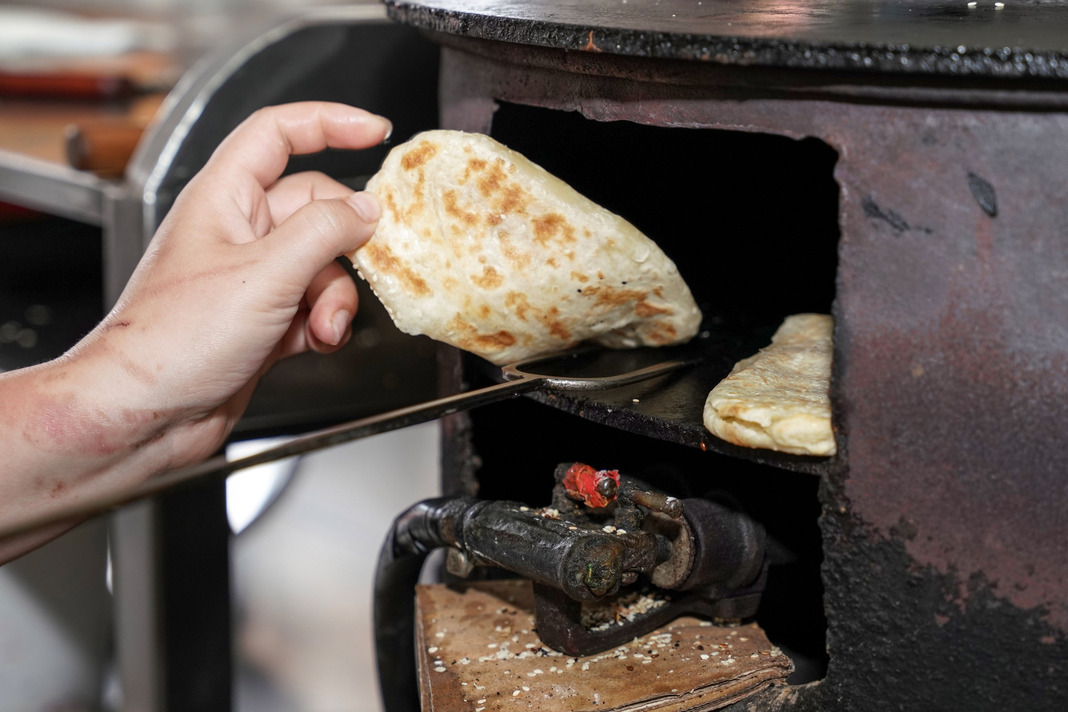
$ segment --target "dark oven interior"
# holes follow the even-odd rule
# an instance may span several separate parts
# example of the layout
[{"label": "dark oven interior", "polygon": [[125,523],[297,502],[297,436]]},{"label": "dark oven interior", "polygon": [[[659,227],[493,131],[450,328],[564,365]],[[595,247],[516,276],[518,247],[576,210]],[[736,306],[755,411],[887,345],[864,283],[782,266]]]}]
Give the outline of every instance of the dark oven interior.
[{"label": "dark oven interior", "polygon": [[[656,241],[677,264],[703,311],[705,337],[714,344],[708,379],[722,378],[735,361],[758,351],[785,316],[802,312],[830,313],[834,302],[838,239],[838,188],[833,176],[837,153],[822,141],[731,131],[656,127],[627,122],[597,122],[574,113],[502,103],[494,115],[491,135],[557,175],[595,201],[628,219]],[[618,426],[628,414],[591,403],[555,408],[525,398],[474,410],[469,414],[474,458],[458,447],[453,456],[478,464],[473,471],[461,462],[446,468],[446,491],[476,490],[480,498],[514,500],[534,506],[547,506],[557,463],[578,461],[636,476],[678,498],[726,494],[766,528],[771,565],[757,620],[772,641],[790,655],[796,667],[792,683],[821,679],[826,667],[825,621],[822,601],[819,478],[815,474],[828,460],[802,457],[780,463],[760,462],[756,451],[709,452],[703,446],[680,445],[654,427]],[[705,380],[671,385],[687,391],[676,396],[701,423],[699,406],[707,394]],[[478,359],[467,358],[463,374],[473,387],[494,378]],[[454,469],[468,472],[466,476],[448,478]],[[601,411],[596,419],[583,418],[587,411]]]}]

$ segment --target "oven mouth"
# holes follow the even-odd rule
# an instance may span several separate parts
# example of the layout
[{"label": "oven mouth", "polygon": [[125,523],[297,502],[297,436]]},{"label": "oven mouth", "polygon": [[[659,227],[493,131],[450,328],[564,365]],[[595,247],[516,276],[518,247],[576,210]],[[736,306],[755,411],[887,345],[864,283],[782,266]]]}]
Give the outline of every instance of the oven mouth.
[{"label": "oven mouth", "polygon": [[[734,364],[767,344],[773,331],[787,315],[804,312],[833,313],[839,237],[835,150],[822,141],[745,132],[592,121],[579,114],[501,102],[493,116],[492,135],[642,230],[674,260],[705,314],[701,338],[713,341],[710,369],[663,382],[593,394],[541,394],[471,412],[479,496],[545,506],[556,462],[579,459],[599,468],[617,468],[684,497],[727,493],[768,530],[771,567],[757,622],[794,662],[796,670],[788,682],[798,684],[823,679],[828,664],[821,570],[820,477],[840,465],[835,459],[793,456],[732,446],[705,432],[699,413],[709,390]],[[478,359],[465,357],[468,376],[479,379]],[[517,444],[516,428],[527,435]]]}]

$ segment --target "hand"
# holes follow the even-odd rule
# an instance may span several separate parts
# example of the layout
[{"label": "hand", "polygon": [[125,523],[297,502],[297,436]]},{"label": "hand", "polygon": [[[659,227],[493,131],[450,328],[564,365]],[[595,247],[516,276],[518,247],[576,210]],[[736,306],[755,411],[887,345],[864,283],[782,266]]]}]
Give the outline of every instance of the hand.
[{"label": "hand", "polygon": [[392,129],[388,121],[364,111],[338,104],[300,103],[261,110],[244,122],[220,145],[203,170],[190,181],[163,222],[115,308],[80,344],[55,362],[0,377],[0,396],[13,407],[0,417],[1,445],[12,445],[16,454],[0,467],[0,515],[100,490],[134,485],[152,474],[200,460],[217,450],[245,408],[258,380],[277,359],[311,349],[323,352],[339,349],[348,338],[357,303],[355,285],[334,259],[356,249],[372,235],[380,210],[373,195],[356,192],[321,174],[305,173],[280,178],[291,154],[311,153],[327,148],[358,149],[381,143]]}]

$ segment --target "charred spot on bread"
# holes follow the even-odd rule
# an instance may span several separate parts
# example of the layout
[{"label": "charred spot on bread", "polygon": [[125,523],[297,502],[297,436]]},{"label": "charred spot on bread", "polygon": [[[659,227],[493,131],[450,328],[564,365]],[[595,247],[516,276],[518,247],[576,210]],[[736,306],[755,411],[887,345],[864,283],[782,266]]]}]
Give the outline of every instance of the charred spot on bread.
[{"label": "charred spot on bread", "polygon": [[412,149],[404,153],[401,162],[402,166],[405,171],[411,171],[423,165],[434,156],[437,151],[436,147],[429,141],[421,141]]},{"label": "charred spot on bread", "polygon": [[367,244],[364,248],[365,253],[369,260],[371,265],[381,273],[395,277],[405,286],[412,295],[420,297],[430,297],[433,293],[426,281],[395,256],[389,247],[376,244]]}]

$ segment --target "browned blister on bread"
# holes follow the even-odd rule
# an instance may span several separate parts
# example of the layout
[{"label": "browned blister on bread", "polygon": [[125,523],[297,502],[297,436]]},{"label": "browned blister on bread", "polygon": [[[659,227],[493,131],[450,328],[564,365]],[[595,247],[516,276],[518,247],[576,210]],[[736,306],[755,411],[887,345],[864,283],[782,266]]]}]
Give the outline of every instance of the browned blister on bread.
[{"label": "browned blister on bread", "polygon": [[426,132],[393,149],[366,189],[379,197],[384,212],[373,238],[351,257],[402,331],[441,340],[500,364],[564,350],[586,340],[616,348],[681,343],[695,336],[702,316],[675,265],[655,243],[622,218],[602,208],[521,155],[483,134],[443,130]]}]

